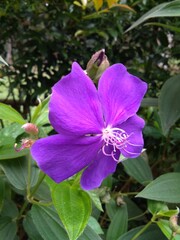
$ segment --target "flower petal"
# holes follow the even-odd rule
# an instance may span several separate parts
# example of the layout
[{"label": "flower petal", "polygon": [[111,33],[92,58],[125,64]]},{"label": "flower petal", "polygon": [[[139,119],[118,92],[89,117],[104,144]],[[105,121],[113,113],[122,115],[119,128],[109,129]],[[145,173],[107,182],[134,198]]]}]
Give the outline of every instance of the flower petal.
[{"label": "flower petal", "polygon": [[136,115],[134,115],[134,116],[128,119],[128,120],[121,124],[117,126],[117,127],[122,129],[126,131],[126,132],[129,136],[126,146],[120,150],[123,156],[124,156],[128,158],[134,158],[140,155],[142,151],[144,143],[142,132],[142,130],[144,126],[144,120]]},{"label": "flower petal", "polygon": [[102,142],[100,137],[81,137],[77,138],[63,135],[62,134],[59,134],[38,140],[34,143],[31,149],[31,153],[34,159],[37,163],[41,170],[51,177],[54,181],[58,183],[80,171],[81,170],[92,162],[100,148],[101,148]]},{"label": "flower petal", "polygon": [[[86,169],[84,171],[81,178],[81,185],[83,189],[87,190],[91,190],[100,186],[103,180],[110,174],[116,171],[117,162],[110,156],[105,156],[101,150],[96,157],[91,165]],[[120,159],[119,158],[120,153],[117,150],[117,153],[115,155],[116,159]],[[109,151],[112,152],[112,149]]]},{"label": "flower petal", "polygon": [[99,95],[103,108],[105,120],[108,125],[113,125],[119,124],[125,121],[136,113],[140,105],[142,99],[147,89],[147,84],[136,77],[128,73],[124,65],[120,64],[114,64],[105,71],[101,77],[99,81],[98,91]]},{"label": "flower petal", "polygon": [[53,88],[49,106],[50,111],[49,118],[52,125],[58,133],[65,132],[67,135],[67,131],[73,133],[77,135],[81,135],[95,133],[99,133],[103,126],[103,115],[100,102],[99,102],[97,90],[90,78],[86,75],[82,69],[77,63],[73,63],[71,73],[61,79]]}]

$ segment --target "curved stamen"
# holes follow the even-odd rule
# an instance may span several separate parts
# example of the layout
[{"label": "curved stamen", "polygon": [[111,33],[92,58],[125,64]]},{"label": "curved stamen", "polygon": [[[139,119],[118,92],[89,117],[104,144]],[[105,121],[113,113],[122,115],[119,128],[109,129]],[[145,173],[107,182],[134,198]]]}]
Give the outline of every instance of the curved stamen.
[{"label": "curved stamen", "polygon": [[[114,128],[108,127],[102,131],[102,138],[105,144],[104,145],[102,148],[102,151],[105,156],[111,156],[115,161],[119,162],[119,160],[115,158],[116,151],[122,149],[128,153],[134,155],[138,154],[137,153],[133,152],[131,152],[126,149],[128,145],[136,147],[142,147],[142,145],[134,144],[129,141],[130,135],[131,137],[134,133],[133,132],[129,134],[124,130],[119,128]],[[107,153],[105,149],[109,145],[113,147],[113,150],[110,152],[112,153]]]}]

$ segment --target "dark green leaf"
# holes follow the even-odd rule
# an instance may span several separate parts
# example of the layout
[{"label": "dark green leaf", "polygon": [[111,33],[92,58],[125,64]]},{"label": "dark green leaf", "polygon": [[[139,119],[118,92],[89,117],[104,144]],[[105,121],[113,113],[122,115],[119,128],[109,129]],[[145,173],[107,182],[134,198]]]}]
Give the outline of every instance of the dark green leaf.
[{"label": "dark green leaf", "polygon": [[127,159],[127,160],[122,162],[123,165],[127,174],[133,177],[134,178],[143,185],[147,185],[148,182],[152,181],[153,178],[151,170],[149,166],[145,160],[140,156],[141,157],[139,157],[132,159]]},{"label": "dark green leaf", "polygon": [[3,209],[2,210],[1,215],[5,217],[9,217],[12,218],[12,219],[17,217],[19,212],[18,211],[16,204],[11,200],[7,199],[6,199],[4,203]]},{"label": "dark green leaf", "polygon": [[51,207],[46,207],[35,205],[34,204],[31,210],[31,215],[36,228],[44,240],[69,240],[69,239],[64,229],[63,228],[62,224],[59,219],[58,215],[55,210]]},{"label": "dark green leaf", "polygon": [[116,240],[127,231],[128,223],[128,215],[127,208],[126,204],[124,204],[120,206],[112,219],[112,220],[108,229],[107,234],[106,240]]},{"label": "dark green leaf", "polygon": [[1,217],[0,220],[0,239],[4,240],[8,239],[6,240],[14,240],[16,234],[17,228],[16,223],[9,217]]},{"label": "dark green leaf", "polygon": [[162,129],[165,136],[168,132],[169,132],[170,126],[171,128],[180,117],[180,92],[180,75],[177,75],[167,80],[163,86],[160,93],[159,102],[160,120],[161,118]]},{"label": "dark green leaf", "polygon": [[[0,162],[0,165],[9,181],[14,187],[20,190],[25,190],[27,186],[28,176],[28,159],[25,157],[20,157],[22,158],[18,158],[11,160],[5,160]],[[35,165],[33,161],[32,160],[31,177],[31,187],[33,187],[36,183],[38,179],[39,171],[39,170]]]},{"label": "dark green leaf", "polygon": [[162,175],[153,181],[144,188],[137,196],[138,197],[140,197],[154,200],[158,201],[162,201],[172,203],[180,203],[180,173],[168,173],[163,175]]},{"label": "dark green leaf", "polygon": [[33,221],[31,215],[29,211],[27,215],[26,213],[26,216],[23,221],[23,225],[26,232],[31,240],[43,240],[42,236],[40,234],[37,230],[36,226]]}]

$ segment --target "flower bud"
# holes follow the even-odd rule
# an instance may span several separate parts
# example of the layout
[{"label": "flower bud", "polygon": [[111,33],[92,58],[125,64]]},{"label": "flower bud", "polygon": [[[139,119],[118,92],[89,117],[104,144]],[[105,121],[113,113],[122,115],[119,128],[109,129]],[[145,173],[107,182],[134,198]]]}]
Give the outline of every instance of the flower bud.
[{"label": "flower bud", "polygon": [[174,233],[175,234],[180,234],[180,226],[178,224],[178,215],[174,215],[172,216],[171,216],[169,220],[170,224],[170,227]]},{"label": "flower bud", "polygon": [[38,133],[38,129],[36,125],[31,123],[27,123],[22,126],[22,127],[26,133],[33,135],[37,135]]},{"label": "flower bud", "polygon": [[109,66],[110,65],[106,55],[105,54],[105,50],[103,49],[101,50],[100,50],[94,54],[92,56],[90,60],[87,64],[86,71],[89,77],[92,79],[97,83],[97,82],[102,74]]}]

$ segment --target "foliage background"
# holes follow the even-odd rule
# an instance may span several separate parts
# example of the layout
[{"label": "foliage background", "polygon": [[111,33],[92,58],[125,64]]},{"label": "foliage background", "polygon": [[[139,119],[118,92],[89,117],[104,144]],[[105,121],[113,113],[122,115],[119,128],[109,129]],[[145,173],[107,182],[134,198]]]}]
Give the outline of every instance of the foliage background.
[{"label": "foliage background", "polygon": [[[84,69],[92,54],[99,50],[104,48],[111,64],[120,62],[126,65],[129,71],[147,82],[149,87],[148,92],[139,113],[146,121],[146,126],[144,130],[146,152],[142,157],[149,167],[144,166],[141,160],[137,161],[137,170],[135,164],[130,167],[126,161],[121,165],[119,165],[116,173],[105,181],[101,192],[95,193],[100,196],[103,204],[104,214],[94,209],[93,216],[100,224],[99,229],[103,229],[104,234],[99,235],[104,239],[118,240],[126,231],[149,222],[150,214],[158,213],[152,210],[151,203],[147,206],[147,202],[141,198],[127,198],[131,193],[141,191],[146,184],[162,174],[180,171],[178,142],[180,138],[177,117],[166,133],[162,126],[162,118],[159,112],[162,108],[160,99],[162,87],[169,78],[179,74],[180,34],[179,26],[180,22],[178,16],[149,19],[148,22],[156,22],[156,25],[147,25],[141,24],[131,31],[125,32],[134,22],[151,9],[165,1],[142,0],[144,1],[125,0],[115,7],[111,7],[110,1],[104,1],[103,6],[98,8],[97,4],[102,1],[88,1],[87,6],[85,1],[74,2],[70,0],[55,1],[15,0],[1,0],[0,5],[0,54],[10,66],[0,65],[0,102],[9,104],[22,114],[24,118],[35,123],[40,127],[40,137],[53,133],[47,121],[47,101],[43,102],[41,108],[33,108],[38,105],[37,97],[43,100],[51,93],[51,88],[63,75],[67,74],[73,61],[79,62]],[[24,180],[23,186],[18,186],[19,165],[21,165],[21,158],[26,154],[13,155],[13,143],[21,140],[24,134],[19,125],[12,124],[14,115],[5,117],[10,108],[6,108],[4,114],[1,104],[1,133],[0,150],[2,174],[0,185],[4,186],[8,185],[8,191],[2,195],[0,226],[7,222],[7,227],[11,218],[16,219],[16,212],[21,211],[26,193],[26,184],[28,180]],[[10,229],[14,229],[13,237],[7,239],[26,239],[27,235],[32,239],[59,239],[57,235],[49,235],[43,232],[43,226],[47,224],[42,220],[38,220],[36,212],[44,219],[49,216],[55,233],[60,231],[56,224],[61,226],[63,234],[64,230],[56,212],[50,208],[46,211],[40,206],[34,204],[31,213],[27,214],[22,229],[22,218],[18,224],[10,224]],[[129,220],[140,216],[139,220],[132,221],[112,238],[112,233],[117,231],[118,227],[124,220],[127,209],[118,208],[118,197],[128,205]],[[8,215],[3,212],[5,199],[10,200],[9,206],[14,206],[14,212]],[[33,189],[39,178],[39,173],[35,171],[29,187]],[[117,210],[116,208],[120,209],[116,220],[118,224],[112,229],[113,216],[112,212]],[[32,233],[27,225],[38,225],[37,233]],[[44,193],[49,190],[43,180],[44,188],[40,193],[41,198],[35,197],[40,201]],[[156,236],[162,236],[156,229],[148,232],[148,236],[153,237],[152,232],[156,231]],[[99,239],[98,230],[93,229],[96,233],[94,239]],[[16,165],[12,165],[11,157],[16,159]],[[170,201],[160,199],[158,200],[173,203],[180,201]],[[26,121],[21,119],[17,121],[21,125]],[[23,171],[27,172],[27,166],[24,166]],[[173,205],[169,206],[172,210],[176,207]],[[6,153],[11,148],[8,157]],[[32,198],[28,200],[33,205]],[[164,23],[166,27],[159,26]],[[19,230],[16,235],[17,225]],[[176,30],[171,31],[174,26]],[[138,179],[139,174],[143,175]],[[48,195],[51,201],[50,192]],[[142,165],[138,165],[139,161]]]}]

